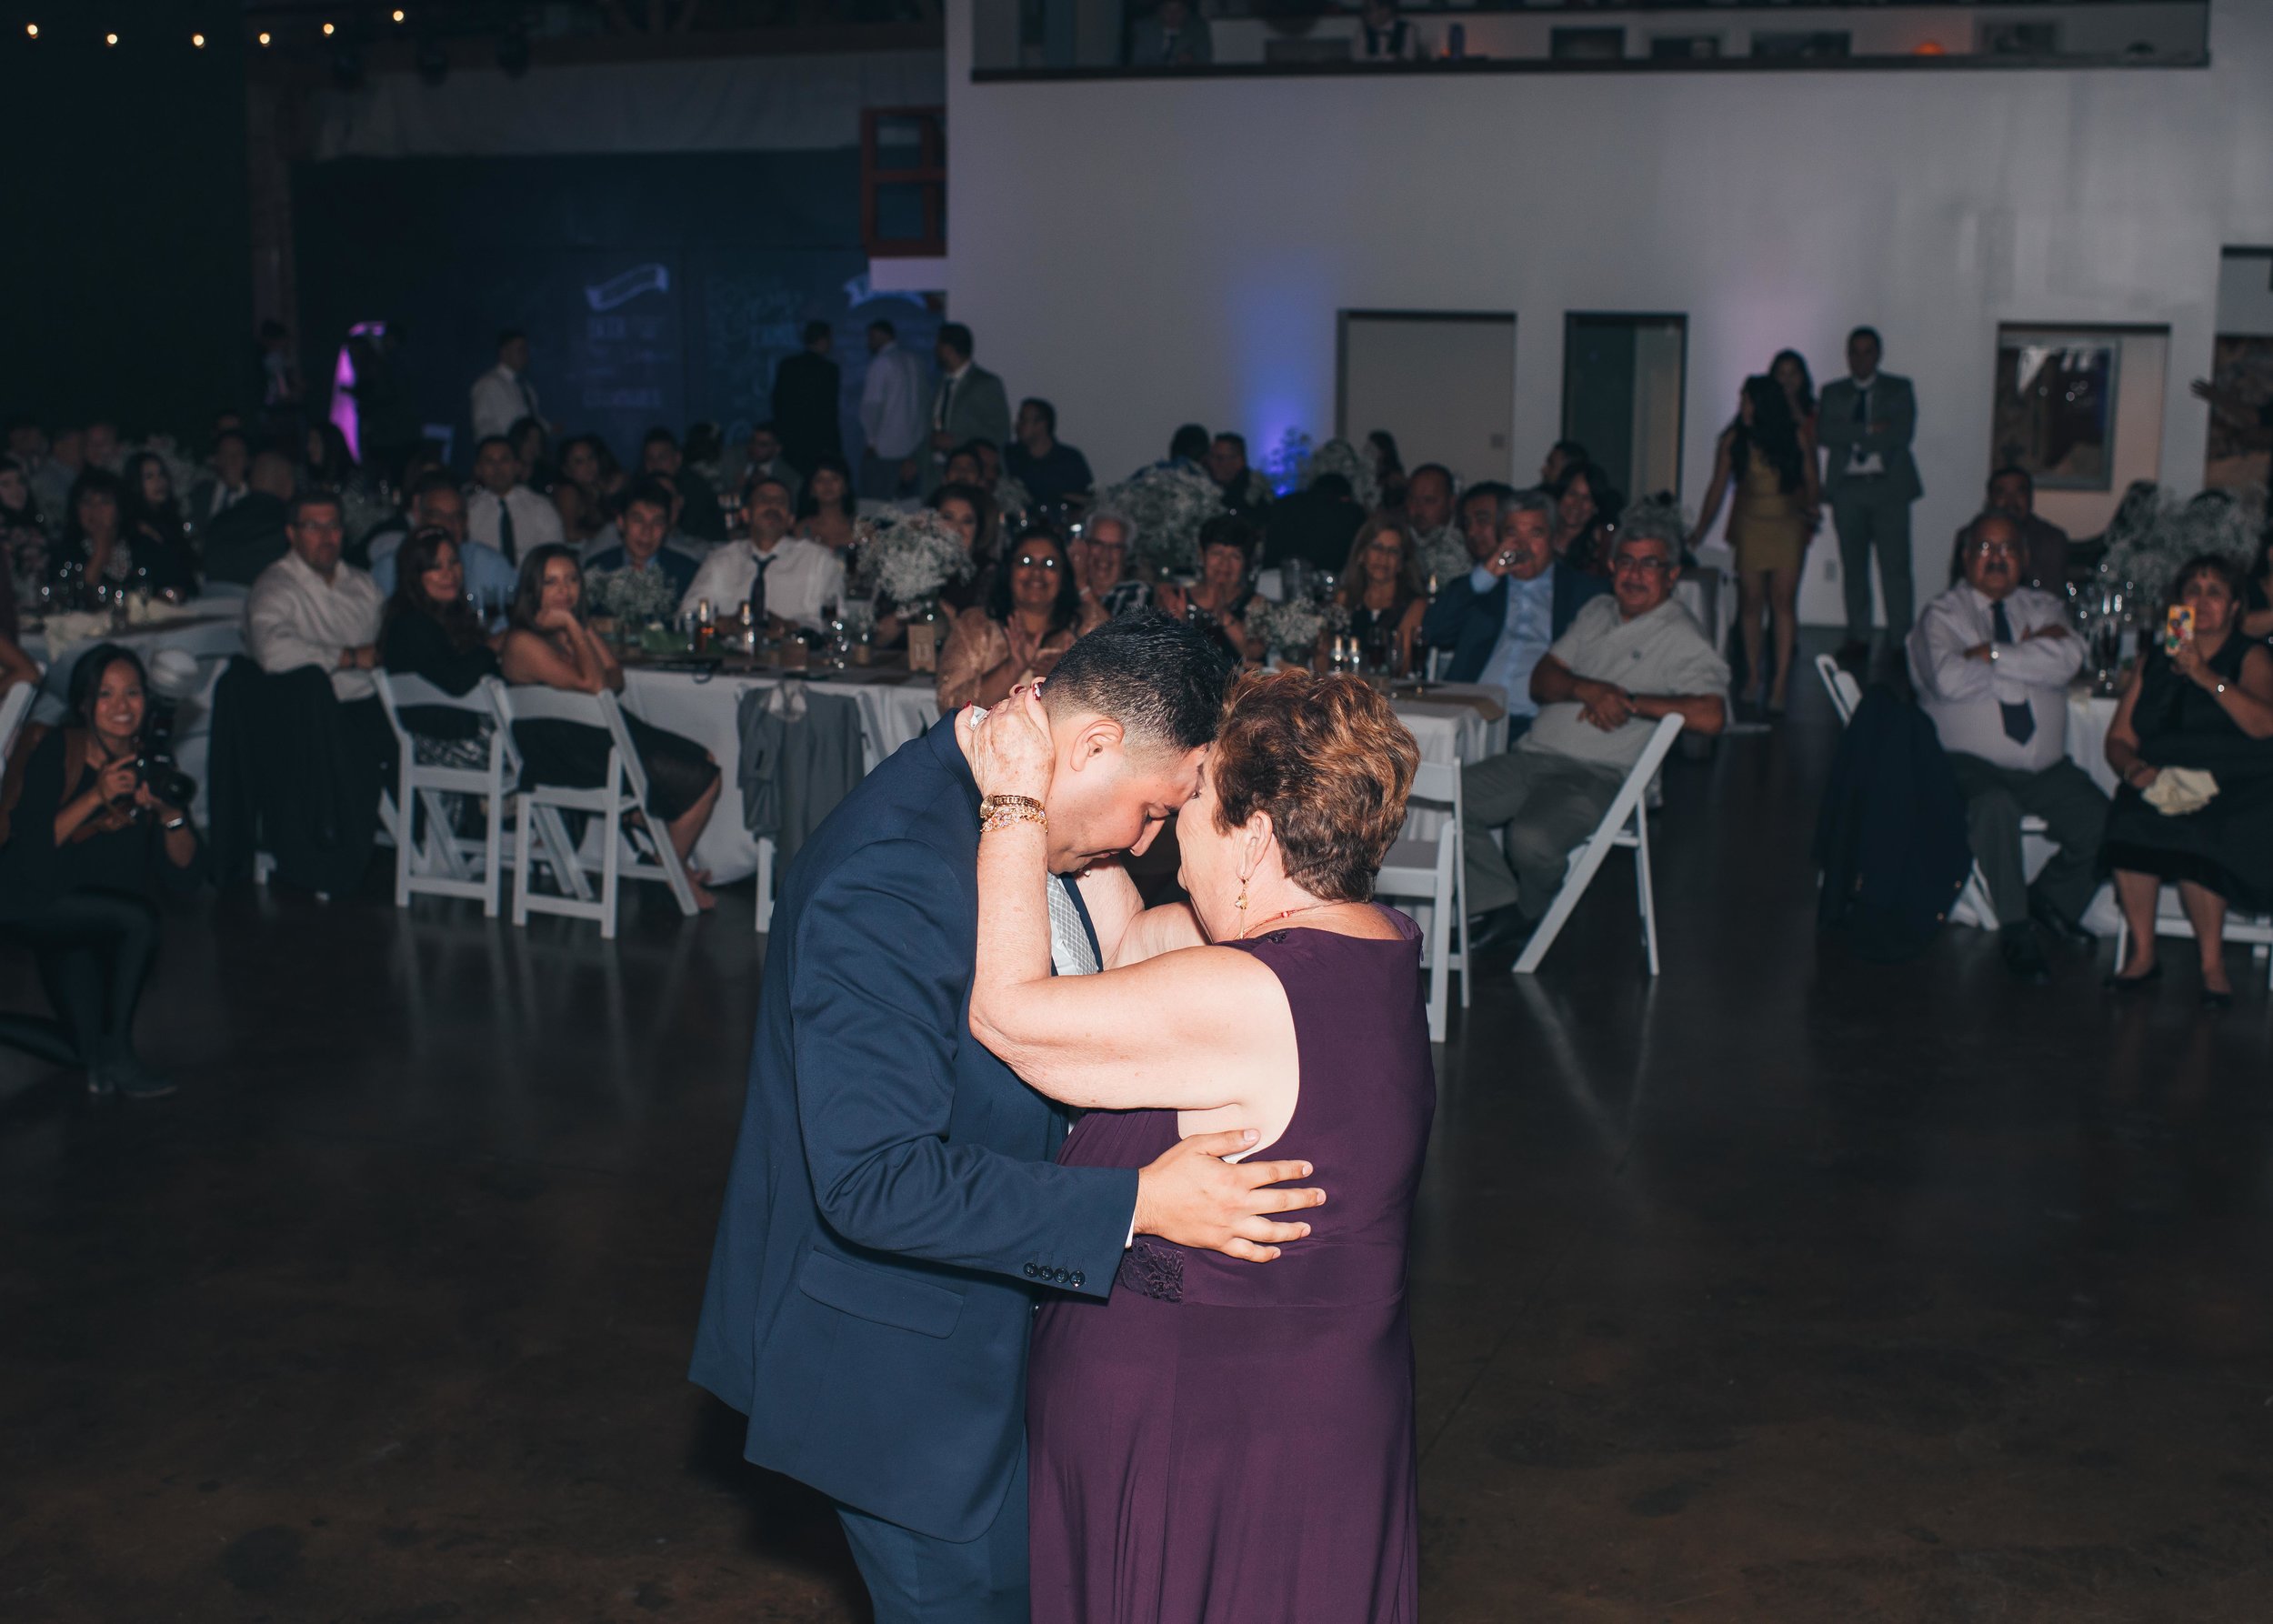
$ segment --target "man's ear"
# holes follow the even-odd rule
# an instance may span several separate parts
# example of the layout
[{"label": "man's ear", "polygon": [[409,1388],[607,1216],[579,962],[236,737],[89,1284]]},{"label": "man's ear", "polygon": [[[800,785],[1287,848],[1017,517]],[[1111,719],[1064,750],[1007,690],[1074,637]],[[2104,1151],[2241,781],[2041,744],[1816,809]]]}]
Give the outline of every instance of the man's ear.
[{"label": "man's ear", "polygon": [[1079,771],[1092,760],[1109,753],[1116,753],[1124,747],[1125,735],[1121,724],[1113,718],[1093,714],[1080,724],[1064,757],[1073,770]]}]

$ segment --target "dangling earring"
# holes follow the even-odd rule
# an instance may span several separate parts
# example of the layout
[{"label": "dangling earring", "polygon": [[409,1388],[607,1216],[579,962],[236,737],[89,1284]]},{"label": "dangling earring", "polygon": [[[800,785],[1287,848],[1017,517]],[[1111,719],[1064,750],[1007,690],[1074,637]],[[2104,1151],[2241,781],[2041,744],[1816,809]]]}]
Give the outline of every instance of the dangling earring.
[{"label": "dangling earring", "polygon": [[1249,905],[1247,885],[1243,879],[1242,888],[1235,901],[1235,907],[1242,913],[1246,911]]}]

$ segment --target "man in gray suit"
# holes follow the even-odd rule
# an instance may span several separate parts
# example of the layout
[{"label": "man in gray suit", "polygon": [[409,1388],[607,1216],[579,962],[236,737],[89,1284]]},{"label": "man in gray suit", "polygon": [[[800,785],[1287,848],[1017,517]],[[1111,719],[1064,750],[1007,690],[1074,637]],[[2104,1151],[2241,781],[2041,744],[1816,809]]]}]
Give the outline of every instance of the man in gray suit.
[{"label": "man in gray suit", "polygon": [[960,323],[946,323],[938,329],[935,352],[941,376],[932,406],[930,448],[925,487],[927,492],[938,486],[946,462],[955,450],[975,439],[987,439],[998,447],[1010,442],[1014,426],[1006,390],[1000,376],[976,366],[973,360],[974,340],[969,327]]},{"label": "man in gray suit", "polygon": [[1838,658],[1855,669],[1867,661],[1872,633],[1871,553],[1877,551],[1890,650],[1900,650],[1912,621],[1914,596],[1910,547],[1910,506],[1923,492],[1910,448],[1916,424],[1916,397],[1909,379],[1878,372],[1882,343],[1876,329],[1865,326],[1852,331],[1846,344],[1850,376],[1828,384],[1822,394],[1817,435],[1827,455],[1823,491],[1832,509],[1840,553],[1847,636]]}]

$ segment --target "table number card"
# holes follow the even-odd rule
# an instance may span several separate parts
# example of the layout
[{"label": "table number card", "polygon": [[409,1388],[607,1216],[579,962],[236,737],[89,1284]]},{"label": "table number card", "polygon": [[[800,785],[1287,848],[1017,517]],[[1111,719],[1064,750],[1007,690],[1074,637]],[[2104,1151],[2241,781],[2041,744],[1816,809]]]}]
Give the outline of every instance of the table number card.
[{"label": "table number card", "polygon": [[938,622],[916,621],[908,624],[906,629],[908,667],[911,672],[936,672],[941,626]]}]

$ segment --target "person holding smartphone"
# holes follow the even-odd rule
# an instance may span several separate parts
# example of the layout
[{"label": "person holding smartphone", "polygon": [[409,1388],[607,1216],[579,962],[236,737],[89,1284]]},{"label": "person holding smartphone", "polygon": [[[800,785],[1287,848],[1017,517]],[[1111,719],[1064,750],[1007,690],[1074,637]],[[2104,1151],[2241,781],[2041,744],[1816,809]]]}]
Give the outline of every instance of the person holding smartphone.
[{"label": "person holding smartphone", "polygon": [[90,1093],[146,1099],[173,1092],[175,1086],[144,1065],[135,1049],[134,1015],[158,949],[162,925],[150,894],[157,885],[185,887],[202,873],[202,845],[186,808],[195,787],[146,752],[150,707],[145,674],[138,657],[117,644],[89,650],[72,669],[68,725],[18,750],[0,797],[0,937],[29,947],[57,1018],[0,1015],[0,1041],[62,1065],[83,1067]]}]

